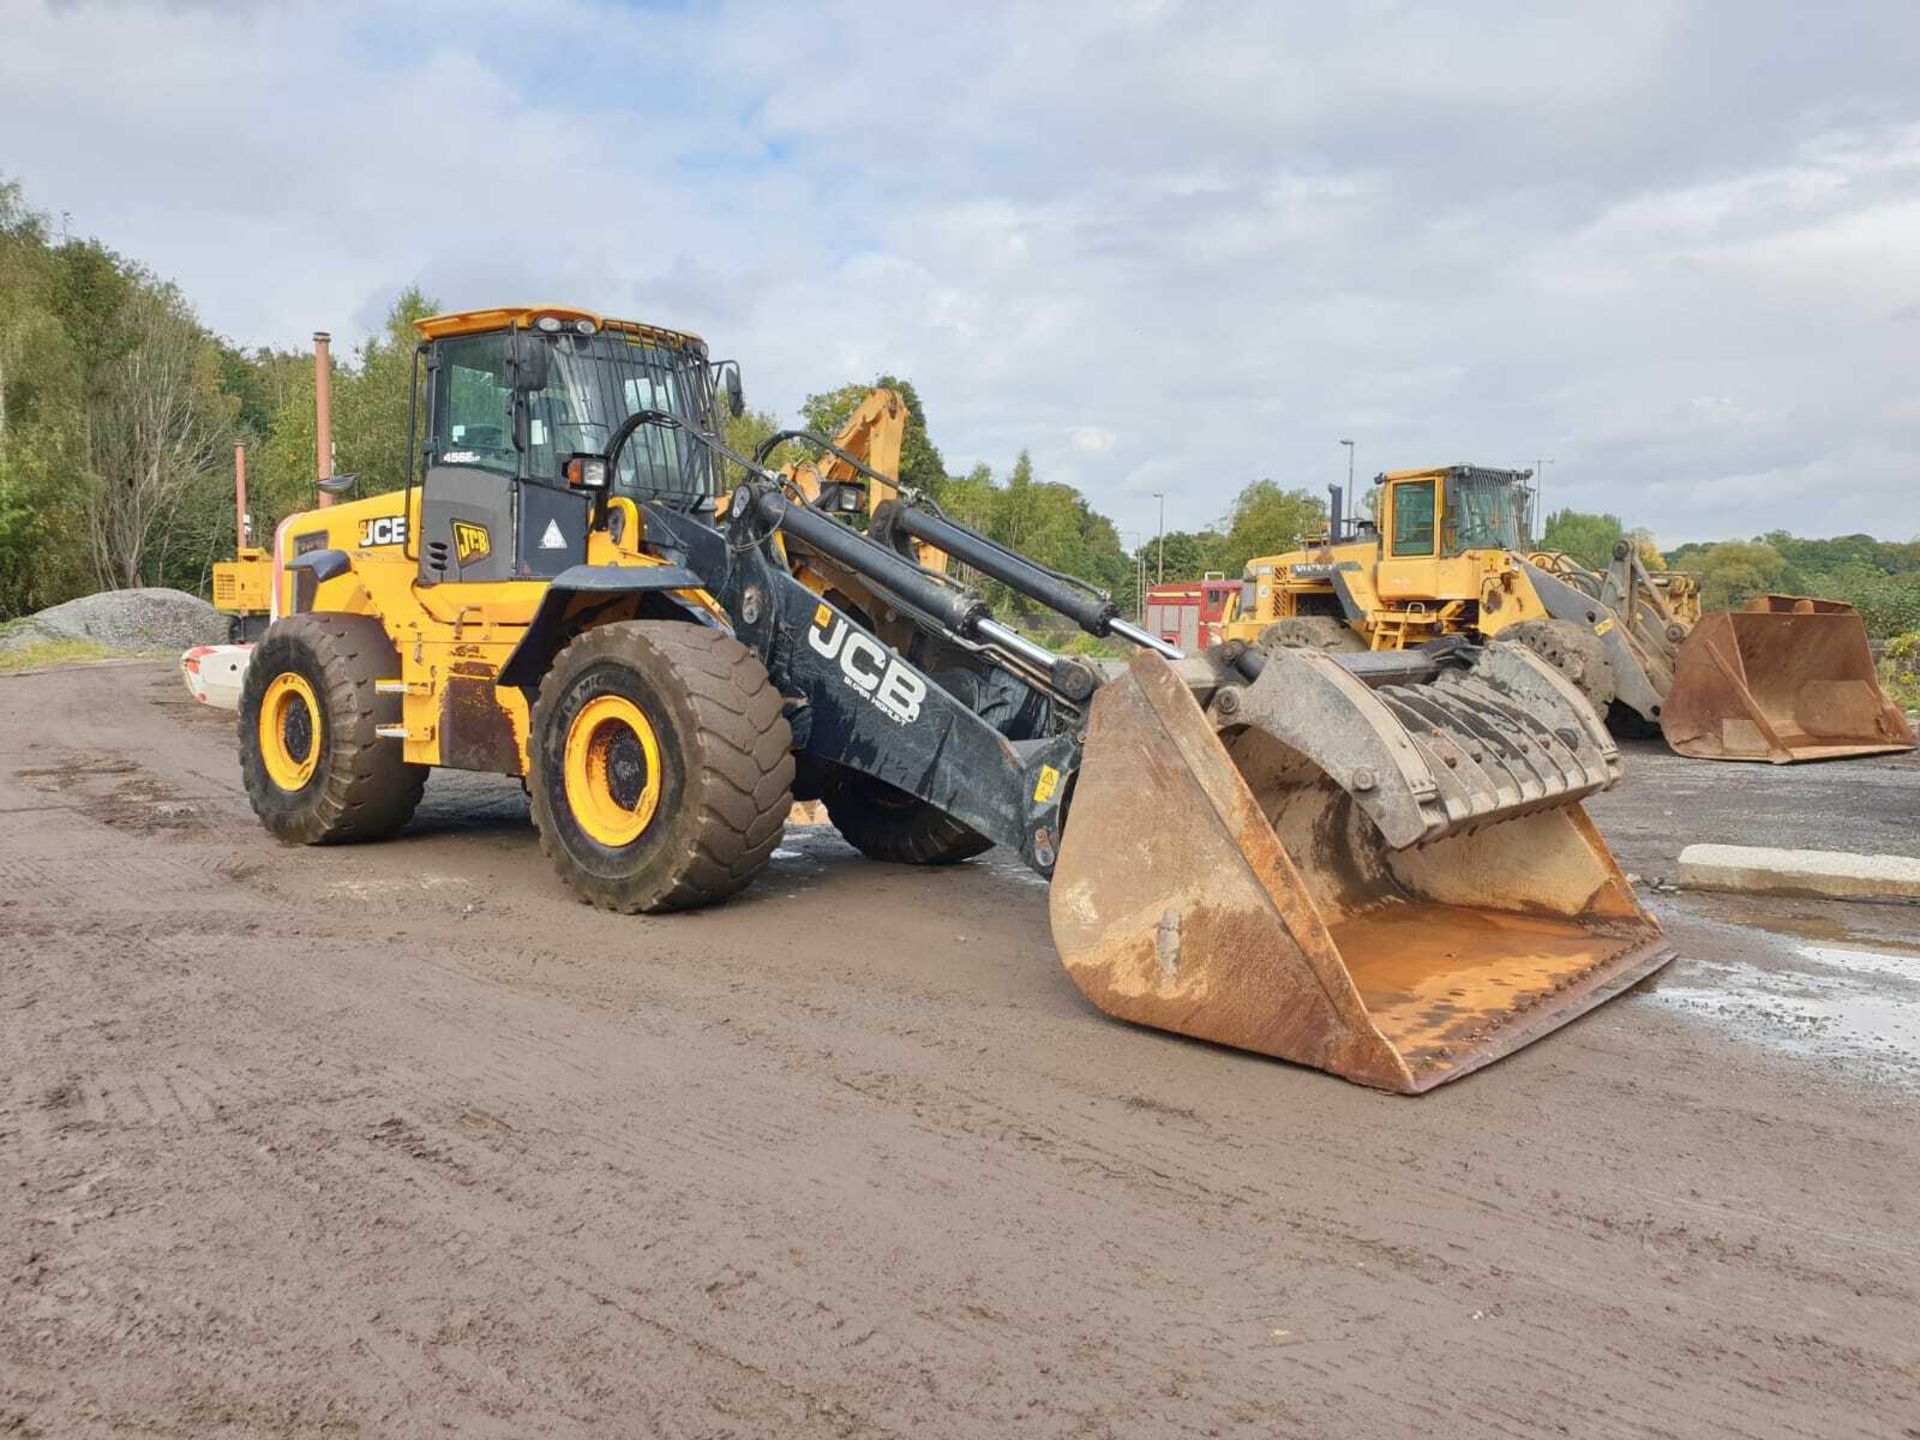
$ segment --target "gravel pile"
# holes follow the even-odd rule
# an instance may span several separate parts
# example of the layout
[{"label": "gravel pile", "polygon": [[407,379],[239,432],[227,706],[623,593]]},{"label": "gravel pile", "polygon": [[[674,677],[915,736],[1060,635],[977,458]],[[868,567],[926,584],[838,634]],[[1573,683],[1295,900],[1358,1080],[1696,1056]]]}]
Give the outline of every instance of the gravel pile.
[{"label": "gravel pile", "polygon": [[125,652],[177,651],[199,644],[223,643],[227,637],[229,621],[206,601],[185,592],[167,588],[146,588],[103,592],[71,600],[33,614],[0,634],[0,652],[7,652],[50,641],[85,640],[110,650]]}]

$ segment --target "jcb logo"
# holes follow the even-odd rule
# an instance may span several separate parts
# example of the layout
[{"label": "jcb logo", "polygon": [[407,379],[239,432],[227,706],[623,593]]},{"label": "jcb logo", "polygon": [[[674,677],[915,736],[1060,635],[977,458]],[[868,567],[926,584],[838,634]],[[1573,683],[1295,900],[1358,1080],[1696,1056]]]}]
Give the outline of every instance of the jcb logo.
[{"label": "jcb logo", "polygon": [[487,557],[490,553],[490,533],[486,527],[474,523],[455,520],[452,526],[456,560],[459,566],[463,568]]},{"label": "jcb logo", "polygon": [[853,627],[824,604],[817,608],[808,634],[811,647],[829,660],[838,660],[845,682],[868,697],[885,714],[903,725],[916,721],[928,689],[928,683],[877,640]]},{"label": "jcb logo", "polygon": [[392,545],[405,545],[407,538],[407,521],[405,516],[387,516],[368,519],[361,522],[359,545],[363,548]]}]

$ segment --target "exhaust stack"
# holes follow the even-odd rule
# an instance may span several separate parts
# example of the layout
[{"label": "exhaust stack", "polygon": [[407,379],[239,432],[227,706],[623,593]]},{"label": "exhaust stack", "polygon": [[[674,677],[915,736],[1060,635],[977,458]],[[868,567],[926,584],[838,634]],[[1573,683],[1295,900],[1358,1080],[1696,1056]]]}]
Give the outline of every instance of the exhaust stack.
[{"label": "exhaust stack", "polygon": [[331,427],[331,392],[330,336],[328,332],[315,332],[313,336],[316,398],[317,504],[319,508],[330,507],[336,498],[326,489],[325,482],[331,478],[333,462]]}]

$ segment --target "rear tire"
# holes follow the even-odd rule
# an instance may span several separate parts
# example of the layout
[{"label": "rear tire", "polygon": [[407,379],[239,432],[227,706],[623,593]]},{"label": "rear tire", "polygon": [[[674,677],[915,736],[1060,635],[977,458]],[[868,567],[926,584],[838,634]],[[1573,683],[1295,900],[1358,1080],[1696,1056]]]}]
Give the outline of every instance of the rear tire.
[{"label": "rear tire", "polygon": [[1616,683],[1602,641],[1586,626],[1567,620],[1548,619],[1520,623],[1501,631],[1491,638],[1523,645],[1554,666],[1577,687],[1601,716],[1607,716],[1616,692]]},{"label": "rear tire", "polygon": [[628,913],[689,909],[725,900],[748,885],[766,866],[783,833],[794,775],[791,732],[778,694],[756,654],[730,636],[694,623],[629,620],[592,629],[562,650],[542,683],[532,718],[531,803],[542,847],[563,879],[586,899],[603,908]]},{"label": "rear tire", "polygon": [[942,865],[966,861],[992,848],[993,842],[935,806],[869,776],[850,771],[822,797],[829,817],[843,838],[872,860],[918,865]]},{"label": "rear tire", "polygon": [[366,616],[307,613],[283,618],[255,645],[244,674],[238,720],[243,780],[255,812],[272,833],[289,843],[326,844],[386,838],[407,823],[421,799],[428,767],[406,763],[400,741],[378,737],[376,726],[401,722],[401,698],[376,694],[376,682],[400,675],[399,658],[381,624]]},{"label": "rear tire", "polygon": [[1259,636],[1259,647],[1264,650],[1287,648],[1316,649],[1332,653],[1349,653],[1362,652],[1368,649],[1366,641],[1342,620],[1329,616],[1310,615],[1284,618],[1268,626]]}]

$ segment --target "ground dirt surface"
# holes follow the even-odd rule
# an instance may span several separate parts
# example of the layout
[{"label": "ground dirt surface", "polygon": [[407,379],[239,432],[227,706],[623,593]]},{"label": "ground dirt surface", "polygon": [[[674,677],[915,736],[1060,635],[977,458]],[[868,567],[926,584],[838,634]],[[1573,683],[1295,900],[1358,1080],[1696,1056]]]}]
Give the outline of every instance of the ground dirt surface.
[{"label": "ground dirt surface", "polygon": [[686,917],[622,918],[574,902],[540,856],[517,783],[439,774],[410,830],[381,845],[303,851],[271,844],[246,810],[228,716],[193,708],[171,666],[141,664],[0,678],[0,1436],[233,1436],[1920,1436],[1920,1036],[1920,910],[1670,895],[1656,889],[1689,839],[1906,850],[1920,844],[1920,768],[1907,759],[1787,770],[1683,762],[1635,745],[1627,782],[1592,808],[1684,956],[1656,981],[1485,1071],[1417,1100],[1107,1020],[1078,996],[1049,945],[1044,887],[999,856],[932,873],[864,862],[826,830],[792,831],[763,882],[730,906]]}]

